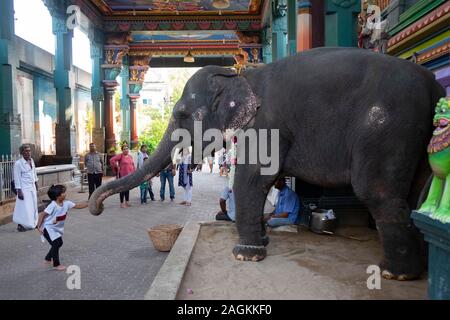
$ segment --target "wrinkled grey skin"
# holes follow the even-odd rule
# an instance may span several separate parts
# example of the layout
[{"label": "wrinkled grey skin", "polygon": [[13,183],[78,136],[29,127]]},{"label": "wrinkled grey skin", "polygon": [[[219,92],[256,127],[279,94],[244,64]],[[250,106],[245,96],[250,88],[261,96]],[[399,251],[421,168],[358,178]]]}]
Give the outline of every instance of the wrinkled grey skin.
[{"label": "wrinkled grey skin", "polygon": [[171,151],[175,143],[170,141],[170,133],[176,128],[187,128],[193,136],[193,119],[203,119],[203,130],[210,128],[224,129],[241,126],[280,130],[280,169],[275,175],[267,176],[260,175],[260,164],[237,165],[234,187],[237,214],[237,227],[240,239],[233,251],[236,259],[258,261],[266,256],[267,238],[261,221],[265,200],[270,188],[278,176],[294,176],[313,184],[326,187],[352,186],[357,197],[367,205],[376,221],[384,253],[381,265],[384,277],[402,280],[418,277],[424,270],[423,240],[410,220],[410,210],[416,208],[419,195],[430,173],[426,159],[426,147],[432,133],[432,120],[434,107],[439,98],[445,95],[443,88],[435,81],[432,73],[410,62],[365,50],[349,48],[319,48],[255,69],[249,70],[237,77],[231,70],[212,66],[201,69],[187,83],[181,99],[176,105],[166,133],[158,148],[143,168],[134,174],[112,182],[97,189],[90,200],[90,212],[96,216],[102,212],[102,203],[108,196],[138,186],[141,182],[154,176],[171,161]]}]

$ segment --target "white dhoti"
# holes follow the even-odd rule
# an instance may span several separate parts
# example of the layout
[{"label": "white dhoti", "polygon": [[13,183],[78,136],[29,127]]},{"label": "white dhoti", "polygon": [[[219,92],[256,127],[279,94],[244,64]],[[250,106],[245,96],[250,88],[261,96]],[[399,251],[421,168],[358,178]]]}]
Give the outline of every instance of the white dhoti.
[{"label": "white dhoti", "polygon": [[37,226],[38,218],[37,193],[35,189],[22,190],[23,195],[25,200],[21,200],[17,197],[14,211],[13,218],[14,223],[20,224],[26,228],[31,228],[33,229]]},{"label": "white dhoti", "polygon": [[39,180],[36,173],[34,161],[32,159],[28,162],[22,158],[15,162],[14,169],[14,178],[16,189],[21,189],[24,199],[25,200],[20,200],[17,196],[13,217],[13,221],[16,223],[21,225],[26,228],[34,228],[37,226],[38,214],[37,193],[35,183]]}]

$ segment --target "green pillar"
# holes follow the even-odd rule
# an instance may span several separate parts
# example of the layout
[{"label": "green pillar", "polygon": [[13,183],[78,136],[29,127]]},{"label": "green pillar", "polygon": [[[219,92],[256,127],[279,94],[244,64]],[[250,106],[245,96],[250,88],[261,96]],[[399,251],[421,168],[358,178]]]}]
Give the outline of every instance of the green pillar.
[{"label": "green pillar", "polygon": [[97,149],[100,152],[105,152],[105,141],[104,116],[104,91],[102,82],[103,80],[103,71],[101,67],[103,63],[103,48],[104,44],[102,31],[92,28],[94,29],[89,30],[89,35],[91,52],[92,66],[92,80],[91,95],[93,106],[93,112],[94,120],[93,118],[92,142],[96,144]]},{"label": "green pillar", "polygon": [[273,62],[283,58],[287,56],[287,5],[286,0],[277,0],[272,2],[272,56]]},{"label": "green pillar", "polygon": [[18,153],[18,147],[21,143],[21,126],[20,117],[18,114],[15,89],[16,69],[18,64],[18,60],[15,51],[14,41],[15,37],[14,18],[14,0],[2,0],[0,3],[0,13],[1,17],[0,22],[0,137],[0,155],[5,154]]},{"label": "green pillar", "polygon": [[263,63],[267,64],[272,62],[272,33],[271,28],[265,28],[262,32],[262,45]]},{"label": "green pillar", "polygon": [[130,109],[129,88],[129,67],[128,56],[123,57],[123,63],[124,67],[121,74],[122,84],[121,106],[121,114],[122,126],[121,141],[127,141],[130,146]]},{"label": "green pillar", "polygon": [[71,159],[76,153],[76,131],[73,122],[74,107],[73,104],[74,77],[72,73],[72,46],[73,30],[68,29],[66,23],[66,16],[63,11],[52,11],[53,32],[56,39],[55,66],[54,75],[54,85],[56,89],[57,105],[56,143],[56,154],[57,158],[66,159]]},{"label": "green pillar", "polygon": [[358,15],[361,10],[361,0],[326,0],[325,13],[326,11],[325,24],[325,46],[356,47],[357,45],[357,37]]},{"label": "green pillar", "polygon": [[287,3],[288,7],[287,11],[288,27],[288,55],[295,55],[297,52],[297,0],[288,0]]}]

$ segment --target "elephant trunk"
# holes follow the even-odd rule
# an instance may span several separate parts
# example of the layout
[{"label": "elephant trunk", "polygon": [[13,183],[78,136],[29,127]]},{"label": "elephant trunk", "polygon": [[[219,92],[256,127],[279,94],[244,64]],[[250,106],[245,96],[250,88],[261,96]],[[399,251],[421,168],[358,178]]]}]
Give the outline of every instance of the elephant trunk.
[{"label": "elephant trunk", "polygon": [[112,181],[96,189],[89,201],[89,209],[92,215],[100,215],[103,210],[103,201],[111,195],[130,190],[138,186],[145,181],[149,180],[170,164],[172,160],[171,156],[172,154],[172,150],[176,143],[171,141],[171,134],[176,129],[175,120],[171,118],[169,125],[161,141],[156,150],[144,164],[140,169],[135,172],[120,179]]}]

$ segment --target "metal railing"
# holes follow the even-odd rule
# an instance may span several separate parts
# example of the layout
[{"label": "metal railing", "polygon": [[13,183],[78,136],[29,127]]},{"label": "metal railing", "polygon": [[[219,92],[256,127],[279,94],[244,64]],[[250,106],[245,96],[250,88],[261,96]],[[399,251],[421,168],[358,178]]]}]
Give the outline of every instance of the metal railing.
[{"label": "metal railing", "polygon": [[2,155],[0,158],[0,203],[9,200],[14,199],[15,195],[11,187],[11,184],[14,179],[14,165],[15,161],[19,159],[20,156],[16,155]]}]

